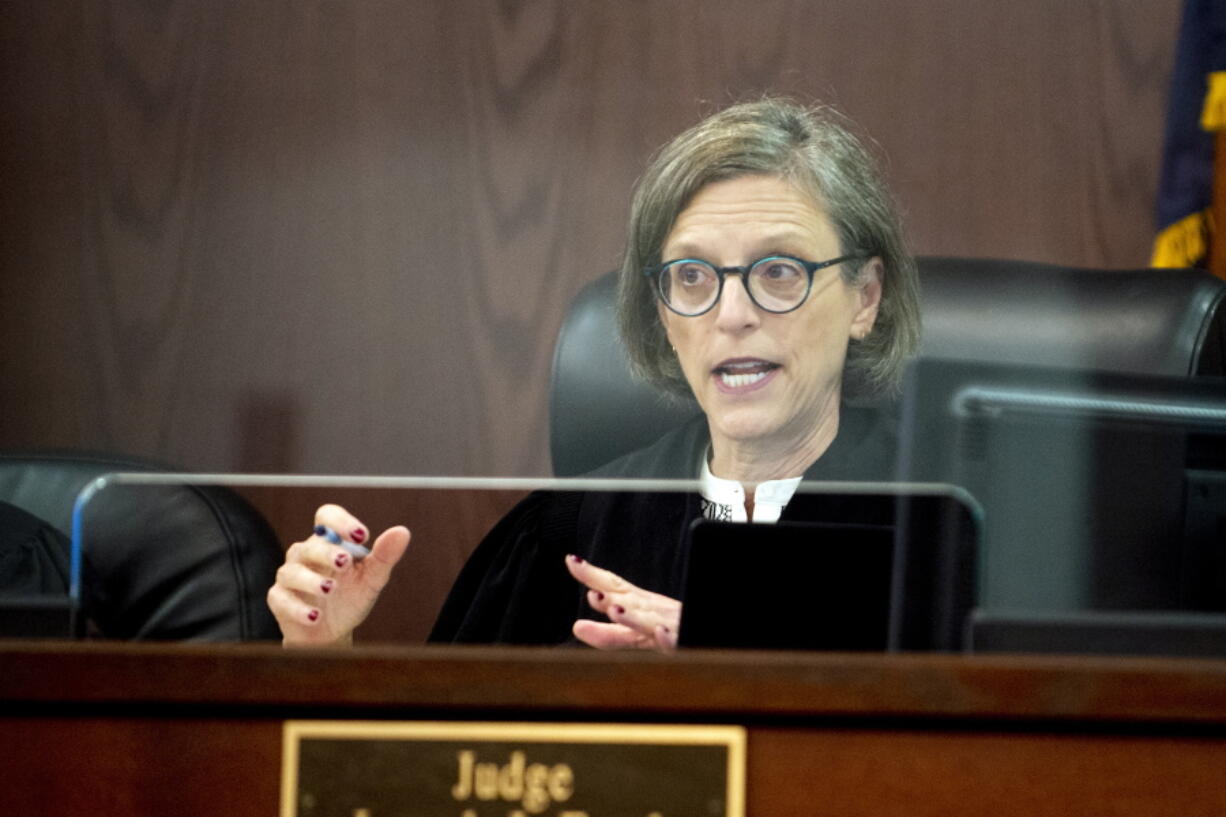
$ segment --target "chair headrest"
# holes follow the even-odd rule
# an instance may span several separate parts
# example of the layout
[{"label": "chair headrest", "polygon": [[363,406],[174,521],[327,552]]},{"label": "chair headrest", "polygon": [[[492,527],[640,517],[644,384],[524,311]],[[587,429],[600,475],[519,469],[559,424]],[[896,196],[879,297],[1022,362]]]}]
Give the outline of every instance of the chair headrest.
[{"label": "chair headrest", "polygon": [[[83,520],[81,611],[105,637],[121,639],[197,639],[230,641],[277,638],[279,631],[264,598],[282,558],[282,547],[265,519],[233,490],[217,487],[169,485],[153,487],[109,486],[84,507]],[[72,515],[75,499],[86,485],[105,473],[167,470],[153,463],[124,457],[53,452],[0,453],[0,499],[42,519],[68,537],[72,532]]]},{"label": "chair headrest", "polygon": [[1225,316],[1219,308],[1226,293],[1226,283],[1201,270],[1169,269],[1107,270],[1073,268],[1019,261],[926,257],[919,259],[924,336],[920,356],[1185,377],[1197,374],[1223,374],[1215,343],[1220,344]]}]

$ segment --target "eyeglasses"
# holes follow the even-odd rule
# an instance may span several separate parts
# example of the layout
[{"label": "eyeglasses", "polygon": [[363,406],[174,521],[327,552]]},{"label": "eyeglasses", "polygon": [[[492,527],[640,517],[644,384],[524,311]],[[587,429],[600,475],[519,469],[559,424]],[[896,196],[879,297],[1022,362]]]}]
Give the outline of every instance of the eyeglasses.
[{"label": "eyeglasses", "polygon": [[718,267],[699,259],[680,259],[644,269],[644,276],[655,279],[658,297],[672,311],[683,316],[694,317],[710,311],[720,300],[727,274],[740,274],[745,289],[753,303],[765,311],[773,313],[787,313],[800,307],[808,297],[815,271],[863,257],[856,255],[847,255],[823,262],[806,261],[788,256],[777,255],[760,259],[747,266]]}]

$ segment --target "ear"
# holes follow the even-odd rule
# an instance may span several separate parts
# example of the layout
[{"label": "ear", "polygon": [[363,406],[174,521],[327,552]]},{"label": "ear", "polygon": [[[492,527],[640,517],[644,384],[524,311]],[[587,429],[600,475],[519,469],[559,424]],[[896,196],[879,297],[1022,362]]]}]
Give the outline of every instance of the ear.
[{"label": "ear", "polygon": [[883,263],[879,257],[873,257],[864,264],[859,273],[860,280],[855,289],[857,308],[852,320],[850,330],[851,338],[862,339],[871,332],[876,320],[881,300],[882,291]]}]

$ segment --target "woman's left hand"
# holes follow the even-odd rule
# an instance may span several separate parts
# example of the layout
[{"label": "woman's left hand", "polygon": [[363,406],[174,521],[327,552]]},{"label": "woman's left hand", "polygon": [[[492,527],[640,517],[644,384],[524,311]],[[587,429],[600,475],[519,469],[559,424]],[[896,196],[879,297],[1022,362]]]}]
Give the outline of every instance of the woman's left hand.
[{"label": "woman's left hand", "polygon": [[597,567],[576,556],[566,556],[566,565],[572,576],[588,588],[587,601],[592,608],[608,617],[609,623],[579,618],[572,627],[575,636],[588,645],[601,649],[652,649],[663,652],[672,652],[676,648],[682,605],[678,600],[639,588],[612,572]]}]

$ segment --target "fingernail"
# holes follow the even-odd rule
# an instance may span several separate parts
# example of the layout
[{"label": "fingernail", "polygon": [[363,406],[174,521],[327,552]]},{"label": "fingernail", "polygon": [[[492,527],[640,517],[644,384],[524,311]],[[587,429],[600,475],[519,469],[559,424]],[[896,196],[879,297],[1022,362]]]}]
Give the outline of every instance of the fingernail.
[{"label": "fingernail", "polygon": [[360,544],[366,540],[367,534],[366,530],[362,528],[358,528],[350,533],[351,539],[356,543]]},{"label": "fingernail", "polygon": [[308,616],[309,621],[314,622],[319,618],[320,613],[318,609],[313,609],[309,611]]},{"label": "fingernail", "polygon": [[333,588],[334,584],[333,580],[329,579],[324,581],[321,585],[322,592],[326,594],[331,592]]},{"label": "fingernail", "polygon": [[348,563],[349,557],[347,553],[339,553],[335,558],[334,562],[337,568],[342,568]]},{"label": "fingernail", "polygon": [[603,601],[605,598],[605,594],[603,594],[603,592],[598,591],[597,590],[596,595],[598,601]]},{"label": "fingernail", "polygon": [[627,609],[622,606],[618,605],[613,608],[615,612],[619,615],[624,615]]},{"label": "fingernail", "polygon": [[577,555],[571,554],[568,558],[576,564],[580,564],[584,563],[584,559]]}]

